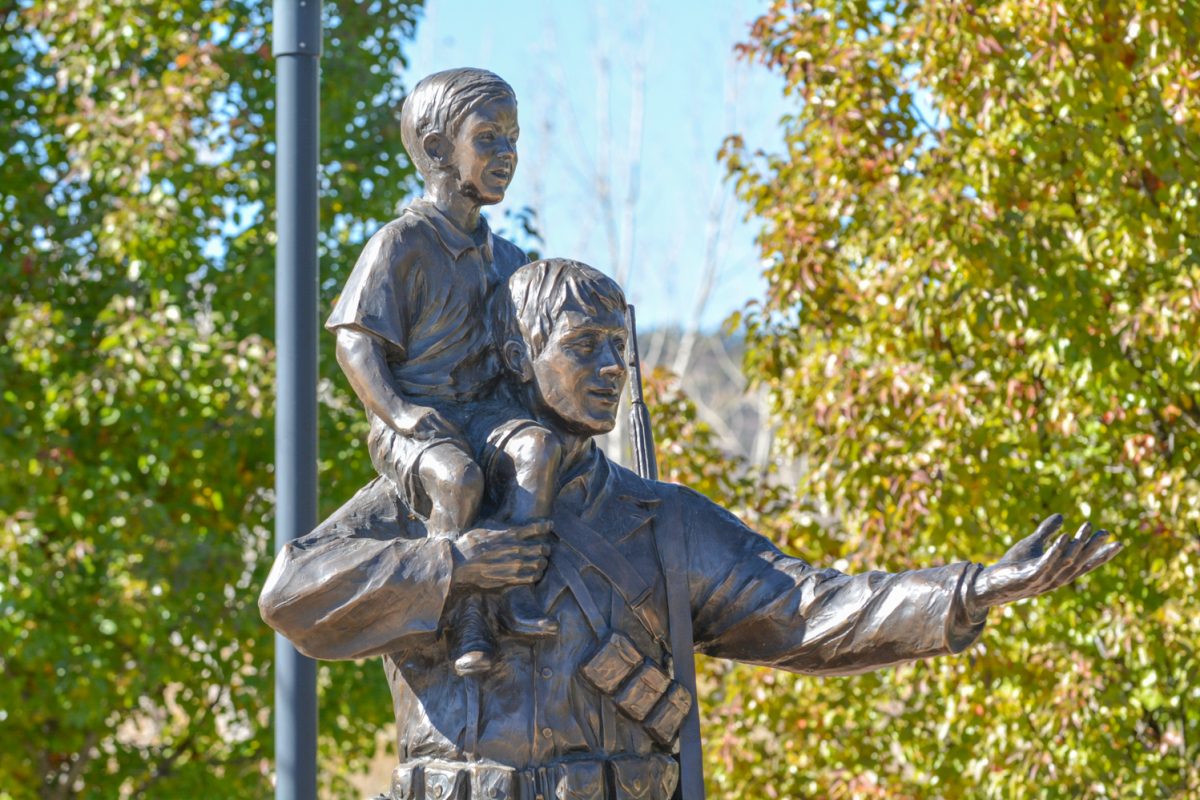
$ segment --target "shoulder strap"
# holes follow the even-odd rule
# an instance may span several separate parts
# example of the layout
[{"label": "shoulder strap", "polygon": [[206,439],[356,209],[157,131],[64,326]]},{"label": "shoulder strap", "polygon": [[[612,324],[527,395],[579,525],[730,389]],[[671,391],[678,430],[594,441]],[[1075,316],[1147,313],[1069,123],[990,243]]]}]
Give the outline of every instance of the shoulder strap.
[{"label": "shoulder strap", "polygon": [[681,504],[677,495],[666,503],[665,513],[654,523],[656,543],[664,569],[667,587],[669,636],[675,680],[691,693],[692,699],[691,707],[683,723],[679,737],[680,779],[676,797],[680,800],[704,800],[703,764],[699,720],[699,700],[696,689],[693,634],[690,591],[688,581],[687,537],[684,528]]}]

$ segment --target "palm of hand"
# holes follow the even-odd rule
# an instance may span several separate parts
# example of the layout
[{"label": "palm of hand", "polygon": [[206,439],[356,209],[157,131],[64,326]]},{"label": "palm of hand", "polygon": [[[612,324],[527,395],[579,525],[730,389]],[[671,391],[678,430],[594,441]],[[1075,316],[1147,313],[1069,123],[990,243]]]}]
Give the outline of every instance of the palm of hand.
[{"label": "palm of hand", "polygon": [[973,599],[979,606],[986,607],[1003,604],[1049,592],[1102,565],[1115,556],[1122,546],[1119,542],[1109,542],[1109,532],[1100,530],[1093,533],[1090,524],[1085,522],[1074,536],[1061,536],[1048,545],[1049,538],[1062,526],[1062,516],[1055,514],[1042,522],[1034,533],[1018,542],[996,563],[980,572],[975,580]]}]

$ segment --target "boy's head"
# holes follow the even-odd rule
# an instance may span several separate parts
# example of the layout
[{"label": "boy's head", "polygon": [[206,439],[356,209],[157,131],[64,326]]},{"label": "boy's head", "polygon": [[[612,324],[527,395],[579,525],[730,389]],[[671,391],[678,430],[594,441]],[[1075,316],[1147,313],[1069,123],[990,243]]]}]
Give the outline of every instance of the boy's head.
[{"label": "boy's head", "polygon": [[435,73],[419,81],[403,104],[401,111],[401,134],[403,143],[415,166],[428,183],[438,180],[451,179],[451,188],[484,205],[501,201],[516,166],[516,139],[518,134],[515,93],[509,84],[489,70],[462,68]]}]

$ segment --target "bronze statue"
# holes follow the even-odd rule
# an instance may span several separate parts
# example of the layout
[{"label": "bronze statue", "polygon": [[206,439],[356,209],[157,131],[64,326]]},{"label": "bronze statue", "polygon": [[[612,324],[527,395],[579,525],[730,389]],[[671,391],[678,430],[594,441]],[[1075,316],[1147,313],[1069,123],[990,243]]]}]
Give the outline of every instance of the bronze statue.
[{"label": "bronze statue", "polygon": [[[281,551],[259,601],[264,619],[311,657],[329,660],[381,656],[393,695],[400,759],[389,795],[396,800],[463,798],[701,798],[692,651],[811,674],[846,675],[964,649],[979,636],[989,607],[1048,592],[1111,559],[1121,546],[1087,527],[1049,543],[1062,520],[1052,516],[992,566],[964,563],[894,574],[847,575],[786,555],[721,508],[684,487],[649,480],[609,461],[591,439],[612,429],[627,371],[626,299],[615,282],[588,266],[558,258],[517,267],[520,256],[494,237],[489,253],[477,235],[470,274],[485,276],[467,297],[472,318],[454,328],[476,342],[460,350],[462,362],[420,361],[418,340],[434,351],[452,341],[440,329],[419,340],[412,331],[458,314],[433,295],[417,301],[376,280],[377,271],[456,269],[471,246],[465,239],[447,242],[426,211],[424,218],[391,222],[368,246],[329,325],[339,333],[339,358],[372,416],[372,455],[381,474],[317,529]],[[507,184],[512,171],[484,166],[411,138],[406,125],[406,146],[445,156],[467,216],[449,217],[460,234],[487,198],[475,183]],[[537,631],[506,623],[503,603],[474,601],[518,590]],[[485,627],[480,655],[463,668],[462,626]],[[407,324],[393,340],[376,322],[393,314]],[[444,444],[451,469],[427,468],[426,457]],[[395,452],[418,441],[422,454],[411,463]],[[443,86],[469,70],[427,78]],[[437,384],[425,378],[426,362],[440,369]]]}]

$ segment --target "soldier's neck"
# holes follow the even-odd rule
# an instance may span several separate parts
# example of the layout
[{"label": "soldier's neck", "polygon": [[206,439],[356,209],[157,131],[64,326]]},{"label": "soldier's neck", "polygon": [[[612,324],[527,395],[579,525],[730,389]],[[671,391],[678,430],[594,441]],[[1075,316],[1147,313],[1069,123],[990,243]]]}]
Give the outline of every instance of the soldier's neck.
[{"label": "soldier's neck", "polygon": [[560,476],[571,474],[588,455],[592,438],[590,435],[565,434],[560,432],[559,436],[563,445],[563,456],[559,472]]}]

